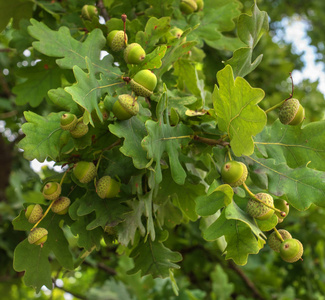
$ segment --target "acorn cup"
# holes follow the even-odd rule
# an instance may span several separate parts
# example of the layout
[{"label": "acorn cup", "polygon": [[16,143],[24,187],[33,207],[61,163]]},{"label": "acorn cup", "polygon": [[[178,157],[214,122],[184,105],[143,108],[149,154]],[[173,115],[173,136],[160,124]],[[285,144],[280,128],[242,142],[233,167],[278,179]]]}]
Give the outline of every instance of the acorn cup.
[{"label": "acorn cup", "polygon": [[137,102],[131,95],[127,94],[123,94],[118,96],[118,100],[113,104],[112,111],[115,116],[118,120],[125,120],[129,119],[134,116],[139,112],[139,105]]},{"label": "acorn cup", "polygon": [[43,211],[42,207],[38,204],[33,204],[28,206],[25,212],[25,215],[29,223],[34,224],[38,222],[42,217],[43,215]]},{"label": "acorn cup", "polygon": [[96,166],[91,162],[84,161],[80,161],[74,166],[73,171],[73,173],[78,180],[82,183],[88,183],[94,179],[97,173],[96,168]]},{"label": "acorn cup", "polygon": [[[278,237],[277,233],[275,231],[269,236],[268,241],[268,243],[271,249],[275,251],[276,252],[280,252],[280,247],[282,243],[282,242]],[[290,239],[292,238],[291,234],[286,230],[282,229],[279,229],[278,232],[281,236],[283,240]]]},{"label": "acorn cup", "polygon": [[108,198],[113,198],[119,193],[120,189],[120,183],[113,179],[109,176],[102,176],[97,183],[96,190],[99,197],[103,199]]},{"label": "acorn cup", "polygon": [[280,120],[282,124],[289,125],[298,125],[303,122],[303,121],[305,117],[305,111],[303,107],[298,100],[294,98],[289,98],[291,99],[286,100],[282,106],[279,113],[279,120]]},{"label": "acorn cup", "polygon": [[280,255],[283,260],[287,262],[292,263],[297,261],[300,259],[301,259],[303,252],[303,246],[301,242],[299,240],[295,239],[287,239],[281,244],[280,249]]},{"label": "acorn cup", "polygon": [[[126,48],[126,45],[128,38],[126,34],[124,36],[124,31],[122,30],[114,30],[110,32],[107,37],[107,43],[110,48],[115,52],[120,51]],[[126,41],[125,39],[126,37]]]},{"label": "acorn cup", "polygon": [[70,131],[71,134],[73,138],[80,138],[88,133],[89,127],[88,129],[88,125],[84,124],[83,121],[79,121],[76,125],[74,129]]},{"label": "acorn cup", "polygon": [[[249,215],[259,220],[266,220],[270,218],[274,213],[274,210],[266,206],[262,203],[254,199],[250,199],[247,204],[246,210]],[[263,202],[267,204],[272,207],[274,207],[273,198],[271,195],[264,193],[259,193],[254,196],[259,199]]]},{"label": "acorn cup", "polygon": [[76,115],[70,113],[66,113],[61,116],[60,125],[60,126],[63,130],[67,130],[69,131],[73,130],[78,122]]},{"label": "acorn cup", "polygon": [[136,74],[130,82],[132,90],[133,90],[136,95],[146,97],[150,97],[152,94],[157,84],[157,78],[155,74],[150,71],[151,70],[145,69],[147,70],[142,70],[137,73]]},{"label": "acorn cup", "polygon": [[35,228],[29,233],[28,237],[28,241],[30,244],[41,245],[45,243],[47,239],[48,231],[44,228]]},{"label": "acorn cup", "polygon": [[62,215],[66,214],[68,212],[69,206],[71,202],[69,198],[67,197],[61,196],[54,202],[51,208],[52,211],[57,214]]},{"label": "acorn cup", "polygon": [[45,199],[50,200],[55,200],[60,196],[61,192],[61,185],[57,182],[47,182],[43,188],[43,192],[42,193]]},{"label": "acorn cup", "polygon": [[124,51],[124,58],[127,64],[137,64],[141,63],[144,59],[146,55],[145,50],[137,43],[132,43],[127,46]]},{"label": "acorn cup", "polygon": [[192,13],[198,9],[198,6],[196,1],[194,0],[182,0],[180,4],[180,8],[181,12],[187,15],[188,15]]},{"label": "acorn cup", "polygon": [[85,5],[82,7],[81,14],[82,18],[86,20],[91,21],[93,18],[98,16],[98,11],[96,7],[92,5]]},{"label": "acorn cup", "polygon": [[221,174],[223,181],[233,187],[237,187],[241,185],[246,181],[248,174],[247,168],[246,165],[241,162],[233,161],[227,161],[223,166],[221,170]]}]

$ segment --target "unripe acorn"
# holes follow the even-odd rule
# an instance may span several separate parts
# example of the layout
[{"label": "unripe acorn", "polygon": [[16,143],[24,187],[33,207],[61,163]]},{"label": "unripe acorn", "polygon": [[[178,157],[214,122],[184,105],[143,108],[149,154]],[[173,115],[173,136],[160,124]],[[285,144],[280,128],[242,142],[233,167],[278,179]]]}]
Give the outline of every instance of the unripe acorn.
[{"label": "unripe acorn", "polygon": [[123,95],[119,95],[118,99],[114,104],[112,108],[112,111],[116,118],[120,120],[125,120],[129,119],[134,116],[139,112],[139,105],[131,95],[127,94],[121,94]]},{"label": "unripe acorn", "polygon": [[98,11],[96,7],[92,5],[85,5],[82,7],[81,14],[83,18],[83,19],[91,21],[93,17],[98,16]]},{"label": "unripe acorn", "polygon": [[66,113],[61,116],[60,125],[60,127],[64,130],[69,130],[69,131],[73,130],[78,122],[76,115],[70,113]]},{"label": "unripe acorn", "polygon": [[[246,210],[248,214],[255,218],[259,220],[266,220],[270,218],[274,213],[274,210],[264,205],[258,201],[254,199],[250,199],[247,204]],[[273,207],[274,207],[273,198],[271,195],[264,193],[259,193],[255,195],[255,196],[262,201],[267,204]]]},{"label": "unripe acorn", "polygon": [[198,8],[197,4],[195,0],[182,0],[180,4],[180,8],[181,12],[187,15],[192,13],[198,9]]},{"label": "unripe acorn", "polygon": [[29,234],[28,238],[28,242],[31,244],[40,245],[44,243],[47,239],[48,231],[44,228],[34,228]]},{"label": "unripe acorn", "polygon": [[142,70],[137,73],[136,74],[133,78],[130,83],[132,89],[136,95],[146,97],[150,97],[152,94],[157,84],[157,78],[155,74],[150,71],[151,70],[145,69],[147,70]]},{"label": "unripe acorn", "polygon": [[203,10],[204,5],[204,1],[202,0],[196,0],[197,8],[196,12],[197,11],[199,11]]},{"label": "unripe acorn", "polygon": [[[275,231],[269,236],[268,241],[268,243],[271,249],[275,251],[276,252],[280,252],[280,247],[282,243],[282,242],[278,237]],[[283,240],[291,239],[292,237],[290,233],[286,230],[282,229],[279,229],[278,231],[281,236]]]},{"label": "unripe acorn", "polygon": [[294,98],[289,98],[291,99],[286,100],[282,106],[279,113],[279,120],[280,120],[282,124],[289,125],[297,125],[301,123],[304,119],[305,115],[305,111],[303,107],[298,100]]},{"label": "unripe acorn", "polygon": [[144,59],[146,55],[145,50],[137,43],[132,43],[128,45],[124,51],[124,58],[127,64],[137,64],[141,63]]},{"label": "unripe acorn", "polygon": [[280,247],[280,255],[283,260],[287,262],[292,263],[297,261],[302,257],[303,251],[303,246],[301,242],[299,240],[290,238],[292,239],[288,239],[283,242]]},{"label": "unripe acorn", "polygon": [[69,206],[71,202],[69,198],[67,197],[61,196],[54,202],[51,208],[52,211],[57,214],[62,215],[66,214],[68,212]]},{"label": "unripe acorn", "polygon": [[91,162],[84,161],[80,161],[74,166],[73,171],[73,173],[78,180],[82,183],[88,183],[94,179],[96,175],[97,171],[96,170],[96,166]]},{"label": "unripe acorn", "polygon": [[278,219],[278,223],[281,223],[286,216],[288,215],[289,211],[289,204],[284,200],[280,199],[276,199],[275,201],[274,199],[274,207],[280,210],[280,211],[285,213],[285,216],[281,215],[282,214],[276,211],[275,212],[276,216],[277,214]]},{"label": "unripe acorn", "polygon": [[50,200],[55,200],[60,196],[61,192],[61,185],[57,182],[47,182],[43,188],[43,192],[42,192],[45,199]]},{"label": "unripe acorn", "polygon": [[227,161],[223,166],[221,170],[221,174],[223,181],[233,187],[237,187],[241,185],[246,181],[248,173],[246,165],[241,162],[233,161]]},{"label": "unripe acorn", "polygon": [[102,179],[101,177],[97,183],[97,185],[96,190],[99,197],[103,199],[108,198],[112,198],[116,196],[119,193],[120,189],[120,183],[116,181],[109,176],[103,176]]},{"label": "unripe acorn", "polygon": [[88,133],[89,127],[88,129],[88,125],[84,124],[83,121],[79,121],[76,125],[74,129],[70,131],[71,134],[73,138],[80,138]]},{"label": "unripe acorn", "polygon": [[107,39],[108,46],[114,51],[116,52],[122,50],[126,47],[126,45],[128,38],[126,34],[124,36],[124,31],[122,30],[113,30],[108,34]]},{"label": "unripe acorn", "polygon": [[33,205],[29,205],[26,210],[25,213],[26,219],[27,217],[28,222],[34,224],[41,219],[43,215],[43,211],[42,207],[38,204],[34,205],[33,203]]}]

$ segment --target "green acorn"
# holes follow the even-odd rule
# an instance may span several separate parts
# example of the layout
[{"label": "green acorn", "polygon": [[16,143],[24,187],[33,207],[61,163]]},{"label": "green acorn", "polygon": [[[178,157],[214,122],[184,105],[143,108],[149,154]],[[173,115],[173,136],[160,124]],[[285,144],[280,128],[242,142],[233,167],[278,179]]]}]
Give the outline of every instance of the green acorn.
[{"label": "green acorn", "polygon": [[137,43],[131,43],[133,44],[129,44],[124,51],[124,58],[127,64],[137,64],[141,63],[144,59],[146,55],[145,50]]},{"label": "green acorn", "polygon": [[97,173],[96,168],[96,166],[91,162],[84,161],[80,161],[74,166],[73,171],[73,173],[78,180],[82,183],[88,183],[94,179]]},{"label": "green acorn", "polygon": [[131,95],[127,94],[121,94],[123,95],[119,95],[118,99],[114,104],[112,108],[112,111],[115,116],[118,120],[125,120],[129,119],[134,116],[139,112],[139,105]]},{"label": "green acorn", "polygon": [[60,196],[61,192],[61,185],[57,182],[47,182],[43,188],[43,192],[42,192],[45,199],[50,200],[55,200]]},{"label": "green acorn", "polygon": [[132,89],[136,95],[146,97],[150,97],[152,94],[157,84],[157,78],[155,74],[150,71],[151,70],[145,69],[147,70],[142,70],[137,73],[136,74],[133,78],[130,83]]},{"label": "green acorn", "polygon": [[187,15],[188,15],[192,13],[198,9],[198,8],[197,4],[195,0],[182,0],[180,4],[180,8],[181,12]]},{"label": "green acorn", "polygon": [[285,216],[281,215],[282,214],[276,211],[275,212],[276,216],[277,214],[278,219],[278,223],[281,223],[286,216],[288,215],[289,211],[289,204],[284,200],[280,199],[276,199],[275,201],[274,199],[274,207],[280,210],[280,211],[285,213]]},{"label": "green acorn", "polygon": [[[124,37],[124,31],[122,30],[113,30],[108,34],[107,39],[108,46],[115,52],[125,49],[128,38],[126,33]],[[126,37],[126,42],[125,40]]]},{"label": "green acorn", "polygon": [[303,107],[298,100],[294,98],[289,98],[291,99],[286,100],[282,106],[279,113],[279,120],[280,120],[282,124],[289,125],[296,125],[301,124],[305,117],[305,111]]},{"label": "green acorn", "polygon": [[38,204],[34,205],[34,204],[28,206],[25,212],[25,215],[29,223],[35,224],[36,223],[41,219],[43,215],[43,211],[42,207]]},{"label": "green acorn", "polygon": [[44,228],[34,228],[29,234],[28,238],[28,242],[31,244],[40,245],[45,243],[47,239],[48,231]]},{"label": "green acorn", "polygon": [[82,18],[86,20],[91,21],[93,17],[98,16],[98,11],[96,7],[92,5],[84,5],[82,8],[81,12]]},{"label": "green acorn", "polygon": [[108,198],[112,198],[116,196],[119,193],[120,189],[120,183],[116,181],[109,176],[103,176],[102,179],[101,177],[97,183],[97,185],[96,190],[99,197],[103,199]]},{"label": "green acorn", "polygon": [[[274,210],[264,205],[258,201],[254,199],[250,199],[247,204],[246,210],[248,214],[255,218],[259,220],[266,220],[270,218],[274,213]],[[255,196],[262,201],[267,204],[273,207],[274,207],[273,198],[271,195],[264,193],[259,193],[255,195]]]},{"label": "green acorn", "polygon": [[61,116],[60,125],[60,127],[64,130],[69,130],[69,131],[73,130],[78,122],[76,115],[70,113],[66,113]]},{"label": "green acorn", "polygon": [[280,247],[280,255],[283,260],[287,262],[292,263],[297,261],[302,257],[303,251],[303,246],[301,242],[299,240],[290,238],[292,239],[288,239],[283,242]]},{"label": "green acorn", "polygon": [[88,129],[88,125],[84,124],[83,121],[79,121],[76,125],[74,129],[70,131],[71,134],[73,138],[80,138],[88,133],[89,127]]},{"label": "green acorn", "polygon": [[221,174],[223,181],[233,187],[237,187],[241,185],[246,181],[248,173],[246,165],[241,162],[233,161],[227,161],[223,166],[221,170]]},{"label": "green acorn", "polygon": [[[275,231],[269,236],[268,241],[268,243],[271,249],[275,251],[276,252],[280,252],[280,247],[282,243],[282,242],[278,237]],[[284,240],[291,239],[292,237],[290,233],[288,231],[283,229],[279,229],[278,231],[281,236],[283,239]]]},{"label": "green acorn", "polygon": [[200,11],[203,10],[204,5],[204,1],[202,0],[196,0],[197,7],[196,11]]},{"label": "green acorn", "polygon": [[62,215],[66,214],[68,212],[69,206],[71,202],[69,198],[67,197],[61,196],[54,202],[51,208],[52,211],[57,214]]}]

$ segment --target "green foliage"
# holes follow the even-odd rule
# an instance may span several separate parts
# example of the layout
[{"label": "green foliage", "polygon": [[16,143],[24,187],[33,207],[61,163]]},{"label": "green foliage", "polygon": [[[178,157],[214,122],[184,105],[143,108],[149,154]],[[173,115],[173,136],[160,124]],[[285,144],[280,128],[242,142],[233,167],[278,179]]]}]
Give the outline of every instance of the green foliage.
[{"label": "green foliage", "polygon": [[[0,1],[1,48],[8,49],[0,52],[0,63],[5,70],[0,75],[0,113],[6,121],[1,126],[0,149],[3,153],[1,177],[5,178],[0,195],[0,218],[6,222],[0,232],[0,262],[4,264],[3,279],[10,272],[12,290],[0,284],[0,292],[12,299],[36,298],[22,287],[15,291],[18,282],[13,274],[20,274],[26,287],[33,287],[41,299],[47,299],[42,285],[52,290],[52,299],[64,299],[64,291],[70,292],[75,299],[256,299],[320,299],[324,291],[324,202],[325,186],[324,143],[323,98],[314,85],[306,81],[297,86],[296,96],[306,108],[306,120],[298,126],[287,126],[279,122],[276,108],[291,91],[287,81],[288,73],[297,62],[296,57],[289,54],[290,47],[279,47],[267,35],[269,28],[269,16],[252,1],[204,0],[204,10],[185,15],[179,8],[180,1],[131,0],[77,1]],[[151,70],[157,78],[157,86],[150,97],[136,96],[134,100],[140,112],[126,120],[118,120],[111,111],[120,94],[133,95],[130,82],[140,70]],[[299,261],[290,266],[265,245],[270,231],[278,226],[284,227],[303,242],[305,264]],[[290,213],[280,225],[275,214],[268,220],[256,220],[246,212],[247,201],[259,193],[268,193],[291,204]],[[105,37],[113,30],[126,30],[129,44],[138,42],[146,52],[145,59],[138,64],[127,64],[122,50],[111,53]],[[54,214],[51,208],[53,201],[44,200],[41,192],[47,182],[56,182],[62,190],[61,195],[72,200],[67,215]],[[231,159],[247,166],[248,178],[240,187],[230,187],[220,177],[222,165]],[[61,127],[61,116],[69,111],[89,130],[83,137],[77,137]],[[98,180],[109,175],[121,190],[113,197],[105,200],[98,196]],[[97,174],[89,183],[81,182],[72,169],[80,161],[92,162]],[[37,203],[42,206],[44,215],[38,224],[29,224],[24,211],[28,205]],[[44,227],[48,232],[46,243],[38,245],[28,243],[27,236],[35,228]],[[44,168],[37,175],[31,170],[28,161],[53,162],[61,171]],[[85,21],[80,15],[83,5],[96,5],[100,16]],[[306,280],[298,282],[295,275],[305,273]],[[178,27],[183,33],[179,38],[171,34]],[[13,138],[19,147],[13,147],[10,143]]]}]

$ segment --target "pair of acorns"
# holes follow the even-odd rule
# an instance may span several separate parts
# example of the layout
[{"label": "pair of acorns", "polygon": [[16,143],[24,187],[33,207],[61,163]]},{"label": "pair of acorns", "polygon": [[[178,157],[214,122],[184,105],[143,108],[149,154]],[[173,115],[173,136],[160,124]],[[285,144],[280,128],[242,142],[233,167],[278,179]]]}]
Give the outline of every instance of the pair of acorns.
[{"label": "pair of acorns", "polygon": [[187,15],[192,13],[195,12],[200,11],[202,10],[204,5],[204,1],[202,0],[182,0],[180,4],[180,8],[181,12]]},{"label": "pair of acorns", "polygon": [[[261,220],[266,220],[272,217],[275,211],[278,218],[278,222],[282,222],[287,215],[289,211],[289,206],[287,202],[281,199],[277,199],[275,204],[272,196],[266,193],[259,193],[255,195],[255,200],[253,197],[248,201],[246,209],[247,213],[256,219]],[[233,161],[229,161],[224,164],[221,171],[221,174],[223,181],[233,187],[237,187],[243,184],[247,180],[248,173],[246,165],[241,162]]]},{"label": "pair of acorns", "polygon": [[[68,197],[61,196],[61,185],[57,182],[49,182],[45,184],[42,193],[46,200],[54,201],[50,209],[55,213],[62,215],[67,213],[71,202]],[[116,181],[109,176],[103,176],[98,180],[96,187],[96,191],[99,197],[103,199],[115,197],[119,192],[120,188],[120,183]],[[97,174],[96,167],[92,162],[80,161],[73,167],[73,174],[80,182],[85,184],[91,182]],[[39,227],[32,229],[28,237],[29,244],[41,245],[45,243],[47,239],[48,231],[44,228]],[[25,215],[28,221],[33,224],[37,223],[43,216],[43,208],[38,204],[30,205],[26,210]]]},{"label": "pair of acorns", "polygon": [[[268,240],[269,247],[276,252],[279,252],[282,259],[287,262],[292,263],[297,261],[302,258],[303,251],[303,247],[302,243],[298,240],[297,239],[293,239],[291,235],[287,230],[281,229],[276,232],[275,230],[269,237]],[[279,234],[282,238],[282,241],[279,237]]]}]

